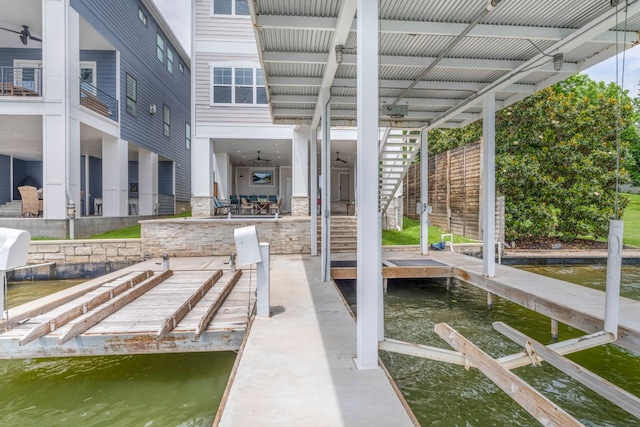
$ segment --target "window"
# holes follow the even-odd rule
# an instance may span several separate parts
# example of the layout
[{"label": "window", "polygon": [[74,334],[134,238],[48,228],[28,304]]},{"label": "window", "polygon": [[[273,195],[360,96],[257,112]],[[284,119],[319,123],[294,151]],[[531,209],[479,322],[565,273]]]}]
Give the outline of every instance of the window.
[{"label": "window", "polygon": [[147,17],[146,15],[140,7],[138,15],[141,22],[146,26],[147,26]]},{"label": "window", "polygon": [[169,107],[168,108],[165,104],[164,106],[163,119],[164,123],[164,127],[163,131],[165,136],[169,137],[170,135],[171,114]]},{"label": "window", "polygon": [[225,15],[248,16],[249,12],[248,1],[246,0],[212,0],[212,15]]},{"label": "window", "polygon": [[166,67],[167,65],[167,69],[172,75],[173,73],[174,55],[172,50],[168,47],[167,48],[167,62]]},{"label": "window", "polygon": [[191,127],[190,123],[186,123],[185,128],[185,145],[187,149],[190,149],[191,141]]},{"label": "window", "polygon": [[262,71],[260,69],[245,67],[212,67],[213,81],[212,104],[267,104],[267,95]]},{"label": "window", "polygon": [[179,64],[179,70],[183,75],[184,73],[184,67],[182,63],[180,61]]},{"label": "window", "polygon": [[164,40],[160,34],[157,34],[157,57],[160,62],[164,63],[164,51],[165,47],[164,44]]},{"label": "window", "polygon": [[127,73],[126,78],[126,111],[133,116],[136,116],[137,110],[137,80]]}]

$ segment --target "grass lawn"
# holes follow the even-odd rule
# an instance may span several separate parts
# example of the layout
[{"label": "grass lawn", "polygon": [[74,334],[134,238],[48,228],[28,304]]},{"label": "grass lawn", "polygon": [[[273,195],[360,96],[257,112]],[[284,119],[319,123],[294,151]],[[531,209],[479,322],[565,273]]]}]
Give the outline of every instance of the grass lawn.
[{"label": "grass lawn", "polygon": [[[404,217],[403,222],[403,231],[391,230],[382,230],[382,244],[390,246],[399,245],[414,245],[420,243],[420,225],[419,221]],[[429,226],[428,234],[429,236],[429,244],[436,243],[441,241],[441,234],[447,233],[440,228],[433,226]],[[473,242],[473,240],[458,236],[454,236],[454,243],[462,243]]]},{"label": "grass lawn", "polygon": [[624,222],[624,229],[623,242],[624,244],[636,247],[640,247],[640,195],[630,194],[625,194],[625,196],[629,198],[629,203],[624,212],[622,219]]},{"label": "grass lawn", "polygon": [[[91,239],[117,239],[136,238],[140,238],[141,232],[141,228],[140,224],[138,224],[133,226],[125,228],[94,235],[88,238]],[[187,211],[180,214],[172,216],[169,218],[191,217],[191,211]]]}]

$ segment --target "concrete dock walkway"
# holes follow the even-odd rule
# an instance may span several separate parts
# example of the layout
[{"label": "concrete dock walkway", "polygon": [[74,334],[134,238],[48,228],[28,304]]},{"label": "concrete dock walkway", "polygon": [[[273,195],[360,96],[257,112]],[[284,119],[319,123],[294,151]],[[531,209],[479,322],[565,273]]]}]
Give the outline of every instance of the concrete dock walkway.
[{"label": "concrete dock walkway", "polygon": [[320,259],[302,255],[271,257],[271,318],[256,318],[242,353],[226,400],[222,402],[217,419],[221,426],[273,425],[294,426],[412,426],[415,422],[382,369],[362,371],[357,370],[353,359],[356,355],[356,324],[333,284],[320,281]]}]

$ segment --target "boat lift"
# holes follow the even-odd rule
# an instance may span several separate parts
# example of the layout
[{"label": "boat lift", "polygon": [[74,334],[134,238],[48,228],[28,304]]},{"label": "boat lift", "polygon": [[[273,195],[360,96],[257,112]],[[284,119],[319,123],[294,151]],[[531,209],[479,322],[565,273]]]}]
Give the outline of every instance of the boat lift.
[{"label": "boat lift", "polygon": [[2,312],[0,319],[8,317],[8,312],[5,312],[5,298],[7,291],[7,287],[6,272],[22,266],[26,265],[27,261],[30,241],[30,236],[29,232],[22,230],[6,228],[0,228],[0,308]]}]

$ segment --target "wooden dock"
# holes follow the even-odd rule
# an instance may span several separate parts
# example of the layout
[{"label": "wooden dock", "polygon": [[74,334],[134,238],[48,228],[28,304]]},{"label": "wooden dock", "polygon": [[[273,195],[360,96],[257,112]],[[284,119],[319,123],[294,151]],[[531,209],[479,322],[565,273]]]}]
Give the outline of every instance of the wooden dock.
[{"label": "wooden dock", "polygon": [[0,358],[46,357],[181,352],[237,350],[242,342],[255,301],[255,274],[250,284],[250,275],[239,270],[233,273],[226,269],[221,258],[171,259],[171,270],[163,273],[155,259],[91,281],[10,310],[8,318],[0,321]]},{"label": "wooden dock", "polygon": [[[446,251],[439,252],[431,251],[429,256],[425,257],[415,252],[386,252],[383,257],[383,278],[434,278],[449,277],[463,281],[497,296],[504,298],[539,313],[588,333],[594,333],[603,329],[605,292],[502,265],[496,265],[496,277],[490,278],[482,276],[482,260],[473,257]],[[640,355],[640,301],[620,297],[619,335],[615,344]],[[337,279],[355,279],[355,264],[347,265],[348,255],[341,255],[341,266],[332,268],[332,278]]]}]

